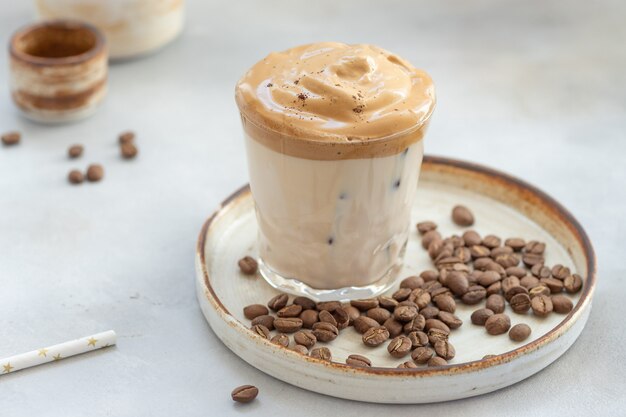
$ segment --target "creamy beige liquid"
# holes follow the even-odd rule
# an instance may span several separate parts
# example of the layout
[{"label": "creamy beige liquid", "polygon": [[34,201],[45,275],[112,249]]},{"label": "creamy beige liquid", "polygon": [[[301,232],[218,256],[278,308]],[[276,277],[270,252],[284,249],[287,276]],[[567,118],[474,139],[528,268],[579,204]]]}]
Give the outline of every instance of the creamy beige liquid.
[{"label": "creamy beige liquid", "polygon": [[250,179],[259,225],[260,256],[264,264],[283,278],[294,278],[317,290],[367,286],[379,280],[400,262],[408,234],[411,208],[423,154],[422,139],[434,106],[434,90],[429,76],[388,52],[370,45],[348,45],[336,43],[323,43],[303,46],[269,56],[255,65],[239,82],[236,96],[245,130]]}]

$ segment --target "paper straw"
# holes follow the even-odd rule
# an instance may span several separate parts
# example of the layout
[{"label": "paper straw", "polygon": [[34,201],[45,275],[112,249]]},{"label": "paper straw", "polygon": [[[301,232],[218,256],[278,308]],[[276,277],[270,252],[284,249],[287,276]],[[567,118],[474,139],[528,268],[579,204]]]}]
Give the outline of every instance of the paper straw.
[{"label": "paper straw", "polygon": [[116,343],[116,333],[112,330],[104,332],[59,344],[35,350],[25,353],[5,358],[0,360],[0,375],[9,374],[27,368],[63,359],[102,348],[115,345]]}]

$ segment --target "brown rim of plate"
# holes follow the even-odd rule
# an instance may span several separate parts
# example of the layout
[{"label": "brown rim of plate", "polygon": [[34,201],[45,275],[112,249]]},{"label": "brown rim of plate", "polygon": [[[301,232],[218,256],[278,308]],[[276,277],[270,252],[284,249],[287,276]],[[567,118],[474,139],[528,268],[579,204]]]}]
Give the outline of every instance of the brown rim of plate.
[{"label": "brown rim of plate", "polygon": [[[54,19],[27,25],[17,30],[11,37],[9,44],[9,52],[12,58],[30,64],[38,66],[57,66],[77,64],[85,62],[96,56],[105,50],[106,42],[104,36],[101,31],[91,24],[81,21],[69,19]],[[81,28],[88,31],[94,35],[96,43],[91,48],[84,52],[74,55],[62,57],[42,57],[28,54],[22,51],[17,48],[17,43],[20,38],[33,31],[47,27]]]},{"label": "brown rim of plate", "polygon": [[[529,343],[491,358],[431,368],[395,368],[375,367],[361,368],[335,362],[329,362],[305,356],[273,343],[248,331],[251,338],[257,338],[273,348],[282,349],[308,361],[328,367],[365,375],[379,376],[379,375],[404,377],[409,376],[421,377],[465,373],[475,371],[509,362],[522,355],[535,350],[559,337],[562,330],[569,321],[582,310],[583,306],[591,301],[590,297],[596,287],[596,257],[591,243],[586,233],[580,224],[566,208],[544,192],[526,182],[504,173],[481,165],[449,158],[425,155],[421,170],[454,170],[467,171],[481,175],[506,185],[517,192],[533,196],[539,200],[570,228],[584,252],[588,274],[584,282],[584,288],[579,300],[572,310],[560,323],[547,333]],[[204,249],[209,228],[227,206],[247,197],[250,191],[249,185],[245,185],[223,201],[217,211],[206,221],[201,229],[197,245],[197,254],[201,264],[205,287],[211,295],[215,303],[221,310],[220,314],[229,316],[247,330],[244,324],[231,315],[215,293],[209,281]]]}]

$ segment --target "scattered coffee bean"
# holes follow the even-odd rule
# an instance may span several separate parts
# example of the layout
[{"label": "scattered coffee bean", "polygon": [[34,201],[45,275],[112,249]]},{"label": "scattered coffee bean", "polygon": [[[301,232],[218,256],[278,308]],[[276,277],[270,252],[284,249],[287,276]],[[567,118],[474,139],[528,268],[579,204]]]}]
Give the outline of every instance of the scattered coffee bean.
[{"label": "scattered coffee bean", "polygon": [[11,146],[16,145],[20,142],[21,138],[21,134],[20,133],[16,131],[11,131],[13,132],[7,132],[3,134],[2,134],[1,138],[3,145],[7,146]]},{"label": "scattered coffee bean", "polygon": [[235,388],[231,393],[231,397],[233,401],[241,403],[248,403],[254,400],[257,396],[259,392],[258,388],[254,386],[250,385],[245,385]]},{"label": "scattered coffee bean", "polygon": [[434,348],[437,355],[447,360],[451,360],[455,355],[455,349],[452,344],[451,344],[446,340],[440,340],[435,343]]},{"label": "scattered coffee bean", "polygon": [[428,249],[430,244],[434,241],[439,240],[441,240],[441,236],[439,232],[435,230],[431,230],[431,231],[425,233],[422,238],[422,245],[424,249]]},{"label": "scattered coffee bean", "polygon": [[506,268],[505,272],[507,276],[515,276],[521,279],[526,276],[527,276],[527,272],[525,268],[516,266]]},{"label": "scattered coffee bean", "polygon": [[297,344],[302,345],[308,348],[310,348],[316,344],[317,340],[316,336],[312,332],[308,330],[300,330],[294,334],[294,340]]},{"label": "scattered coffee bean", "polygon": [[373,298],[371,299],[365,299],[351,300],[350,303],[351,305],[361,311],[366,311],[375,308],[379,306],[379,302],[377,298]]},{"label": "scattered coffee bean", "polygon": [[390,355],[396,358],[400,358],[405,356],[411,352],[412,346],[412,341],[408,337],[404,336],[396,336],[389,344],[387,348]]},{"label": "scattered coffee bean", "polygon": [[249,305],[245,307],[244,306],[243,312],[245,317],[250,320],[254,319],[259,316],[266,315],[270,314],[269,313],[268,309],[264,306],[260,304],[252,304],[254,305]]},{"label": "scattered coffee bean", "polygon": [[349,325],[352,325],[355,319],[359,317],[360,317],[360,311],[356,308],[350,305],[344,305],[343,309],[347,312],[349,319]]},{"label": "scattered coffee bean", "polygon": [[451,329],[456,329],[460,327],[463,323],[463,321],[458,317],[454,314],[444,311],[440,311],[438,315],[438,319],[445,324]]},{"label": "scattered coffee bean", "polygon": [[122,158],[127,159],[132,159],[136,157],[138,153],[138,149],[135,144],[131,143],[125,143],[120,146],[120,151]]},{"label": "scattered coffee bean", "polygon": [[288,302],[289,298],[287,294],[282,293],[277,295],[271,299],[270,300],[267,305],[272,311],[276,311],[280,310],[286,306]]},{"label": "scattered coffee bean", "polygon": [[483,238],[482,244],[488,248],[491,249],[499,247],[501,244],[501,239],[498,237],[494,235],[488,235]]},{"label": "scattered coffee bean", "polygon": [[493,311],[486,308],[482,308],[473,312],[471,316],[471,320],[473,324],[483,326],[489,317],[493,316],[495,314]]},{"label": "scattered coffee bean", "polygon": [[302,320],[298,318],[276,318],[274,321],[274,328],[280,332],[287,333],[293,333],[301,329],[303,324]]},{"label": "scattered coffee bean", "polygon": [[440,311],[438,307],[432,306],[428,306],[420,310],[420,315],[422,315],[425,319],[426,320],[430,319],[435,318],[437,317]]},{"label": "scattered coffee bean", "polygon": [[453,297],[446,295],[435,297],[434,301],[437,307],[440,311],[444,311],[450,313],[454,313],[456,310],[456,303]]},{"label": "scattered coffee bean", "polygon": [[428,360],[427,365],[429,367],[445,366],[447,365],[447,361],[444,359],[438,356],[434,356]]},{"label": "scattered coffee bean", "polygon": [[415,363],[420,364],[425,364],[435,355],[435,351],[432,348],[424,346],[425,347],[419,347],[414,350],[411,354],[411,358],[413,359]]},{"label": "scattered coffee bean", "polygon": [[266,327],[262,325],[258,324],[251,327],[252,332],[266,339],[269,339],[270,333],[269,329]]},{"label": "scattered coffee bean", "polygon": [[537,295],[531,299],[531,307],[535,315],[540,317],[544,317],[553,311],[553,305],[551,299],[545,295],[541,294]]},{"label": "scattered coffee bean", "polygon": [[434,270],[426,270],[422,272],[421,272],[419,276],[424,280],[424,282],[436,281],[439,277],[439,272]]},{"label": "scattered coffee bean", "polygon": [[538,254],[543,254],[545,250],[545,244],[537,241],[532,240],[534,241],[529,241],[524,248],[525,253]]},{"label": "scattered coffee bean", "polygon": [[520,285],[519,285],[509,288],[505,293],[505,298],[509,303],[511,300],[513,296],[520,294],[524,294],[528,295],[528,290],[524,287]]},{"label": "scattered coffee bean", "polygon": [[525,243],[524,239],[518,238],[509,238],[505,240],[505,245],[512,248],[515,252],[520,251],[526,246],[526,241]]},{"label": "scattered coffee bean", "polygon": [[487,287],[501,280],[501,277],[499,273],[495,271],[486,271],[482,272],[478,279],[478,283],[483,286]]},{"label": "scattered coffee bean", "polygon": [[384,308],[376,307],[378,308],[374,308],[367,311],[367,317],[373,319],[382,325],[385,321],[391,317],[391,312],[388,310]]},{"label": "scattered coffee bean", "polygon": [[476,231],[472,230],[468,230],[463,233],[462,237],[465,244],[468,248],[472,246],[479,245],[482,243],[482,238]]},{"label": "scattered coffee bean", "polygon": [[313,333],[317,339],[322,342],[329,342],[333,340],[338,336],[339,332],[336,326],[330,323],[326,322],[318,322],[313,325],[312,329]]},{"label": "scattered coffee bean", "polygon": [[363,343],[367,346],[374,347],[379,345],[385,342],[389,338],[389,334],[388,330],[384,327],[376,327],[368,329],[363,335],[362,338]]},{"label": "scattered coffee bean", "polygon": [[508,276],[502,280],[502,289],[505,294],[512,288],[515,287],[520,287],[520,279],[515,276]]},{"label": "scattered coffee bean", "polygon": [[303,310],[299,317],[302,321],[302,325],[304,328],[311,329],[314,324],[319,321],[318,314],[317,310],[312,310],[308,309],[310,310]]},{"label": "scattered coffee bean", "polygon": [[487,331],[490,335],[499,335],[507,332],[511,325],[509,317],[505,314],[495,314],[488,318],[485,323],[485,327]]},{"label": "scattered coffee bean", "polygon": [[410,361],[406,361],[398,365],[397,368],[402,369],[408,369],[417,368],[416,364],[415,363]]},{"label": "scattered coffee bean", "polygon": [[259,324],[264,326],[268,328],[270,331],[274,329],[274,327],[273,323],[275,319],[273,316],[269,315],[260,315],[251,320],[251,325],[253,326]]},{"label": "scattered coffee bean", "polygon": [[520,285],[527,289],[531,289],[539,284],[539,280],[538,278],[531,275],[527,275],[520,279]]},{"label": "scattered coffee bean", "polygon": [[383,323],[383,327],[385,327],[389,332],[391,338],[395,338],[395,337],[400,335],[403,331],[403,324],[398,321],[392,317],[391,317]]},{"label": "scattered coffee bean", "polygon": [[541,254],[529,253],[525,253],[522,258],[523,263],[527,266],[531,267],[537,264],[543,264],[544,260],[543,256]]},{"label": "scattered coffee bean", "polygon": [[420,331],[424,329],[425,325],[425,318],[422,314],[418,314],[414,319],[410,321],[405,324],[403,329],[406,334],[410,333],[414,331]]},{"label": "scattered coffee bean", "polygon": [[468,291],[469,285],[468,281],[466,277],[463,273],[454,271],[449,273],[445,284],[455,295],[460,296],[464,294]]},{"label": "scattered coffee bean", "polygon": [[581,289],[583,284],[581,276],[577,274],[573,274],[565,278],[564,283],[564,287],[567,292],[573,294],[573,293],[577,293]]},{"label": "scattered coffee bean", "polygon": [[288,347],[290,342],[289,337],[285,334],[280,333],[274,336],[270,339],[271,342],[284,347]]},{"label": "scattered coffee bean", "polygon": [[550,289],[546,286],[540,283],[540,284],[534,287],[529,290],[529,295],[532,299],[538,295],[542,295],[549,296],[551,293]]},{"label": "scattered coffee bean", "polygon": [[407,288],[413,290],[417,288],[421,288],[424,284],[424,280],[422,277],[416,276],[411,276],[402,280],[400,284],[400,288]]},{"label": "scattered coffee bean", "polygon": [[468,288],[467,292],[461,297],[462,303],[469,305],[474,305],[480,303],[486,296],[486,292],[485,288],[481,286],[476,285]]},{"label": "scattered coffee bean", "polygon": [[334,311],[338,308],[342,307],[341,303],[337,301],[329,301],[325,302],[318,302],[316,305],[317,310],[321,311],[325,310],[332,313]]},{"label": "scattered coffee bean", "polygon": [[505,303],[506,305],[505,298],[501,295],[497,294],[493,294],[488,297],[486,303],[486,308],[492,311],[496,314],[503,313],[505,309]]},{"label": "scattered coffee bean", "polygon": [[526,324],[517,324],[510,329],[509,334],[510,339],[516,342],[520,342],[526,340],[530,336],[531,332],[531,328]]},{"label": "scattered coffee bean", "polygon": [[563,291],[564,285],[563,281],[560,280],[555,278],[540,278],[540,283],[548,287],[549,288],[551,293],[553,294],[557,294]]},{"label": "scattered coffee bean", "polygon": [[282,318],[293,317],[299,317],[299,316],[302,311],[302,307],[298,305],[294,304],[290,305],[289,305],[282,308],[276,313],[278,317]]},{"label": "scattered coffee bean", "polygon": [[84,148],[83,147],[83,146],[79,144],[71,145],[68,149],[68,157],[72,159],[80,157],[83,153]]},{"label": "scattered coffee bean", "polygon": [[486,296],[489,296],[493,294],[501,294],[502,290],[502,286],[501,282],[495,282],[488,287],[486,291]]},{"label": "scattered coffee bean", "polygon": [[429,343],[428,335],[425,333],[421,331],[415,331],[408,333],[408,337],[411,342],[411,345],[413,349],[417,348],[418,347],[423,347],[428,345]]},{"label": "scattered coffee bean", "polygon": [[553,312],[560,314],[566,314],[570,312],[573,308],[573,303],[571,299],[564,295],[552,295],[551,299],[553,306]]},{"label": "scattered coffee bean", "polygon": [[525,314],[531,307],[531,300],[528,294],[524,293],[520,293],[513,296],[509,301],[511,307],[514,312],[520,314]]},{"label": "scattered coffee bean", "polygon": [[405,305],[401,306],[398,306],[394,311],[393,315],[396,320],[400,322],[405,323],[410,321],[415,318],[418,314],[418,310],[416,307]]},{"label": "scattered coffee bean", "polygon": [[360,355],[356,354],[352,354],[348,356],[346,360],[346,364],[353,366],[360,367],[371,367],[371,361],[367,357]]},{"label": "scattered coffee bean", "polygon": [[253,258],[249,256],[245,256],[245,257],[241,259],[238,261],[238,265],[242,273],[246,275],[252,275],[256,273],[258,266],[258,265],[257,261]]},{"label": "scattered coffee bean", "polygon": [[551,277],[552,273],[551,274],[551,269],[547,267],[542,263],[537,263],[531,267],[531,274],[536,277],[539,278],[547,278]]},{"label": "scattered coffee bean", "polygon": [[126,132],[121,133],[118,138],[119,143],[122,144],[132,143],[134,141],[135,137],[135,136],[134,132],[130,131],[126,131]]},{"label": "scattered coffee bean", "polygon": [[421,222],[418,222],[416,226],[419,233],[423,235],[424,234],[433,230],[437,230],[437,224],[431,221],[425,221]]},{"label": "scattered coffee bean", "polygon": [[350,322],[350,318],[346,310],[342,307],[340,307],[333,311],[332,314],[337,324],[336,325],[339,330],[346,328],[348,326]]},{"label": "scattered coffee bean", "polygon": [[321,348],[316,348],[312,349],[309,356],[313,358],[314,358],[327,361],[331,361],[332,357],[331,351],[326,347],[319,347]]},{"label": "scattered coffee bean", "polygon": [[84,181],[84,178],[83,173],[78,170],[71,170],[68,175],[68,180],[70,183],[75,185],[80,184]]},{"label": "scattered coffee bean", "polygon": [[290,349],[298,353],[306,356],[309,353],[307,348],[305,346],[298,344],[296,344]]},{"label": "scattered coffee bean", "polygon": [[444,330],[444,329],[437,328],[433,328],[428,331],[427,335],[430,343],[434,345],[437,341],[444,340],[448,340],[449,335],[449,331]]},{"label": "scattered coffee bean", "polygon": [[[431,301],[431,296],[427,289],[416,289],[412,291],[412,292],[408,299],[413,302],[417,305],[419,309],[425,308]],[[430,281],[436,284],[441,285],[435,281]]]},{"label": "scattered coffee bean", "polygon": [[552,268],[551,273],[553,277],[562,281],[569,276],[570,276],[570,269],[560,264],[557,264]]},{"label": "scattered coffee bean", "polygon": [[303,309],[304,310],[315,310],[316,308],[316,302],[311,299],[303,296],[299,296],[295,298],[294,297],[293,304],[300,305]]},{"label": "scattered coffee bean", "polygon": [[[450,329],[445,323],[438,319],[427,319],[425,323],[425,330],[428,331],[432,329],[440,329],[446,331],[448,334],[450,331]],[[439,315],[441,312],[437,314]]]},{"label": "scattered coffee bean", "polygon": [[452,213],[452,219],[455,224],[466,227],[474,224],[474,217],[471,211],[467,207],[460,205],[458,205],[453,208]]},{"label": "scattered coffee bean", "polygon": [[400,288],[392,294],[392,298],[399,302],[406,300],[409,296],[411,294],[412,290],[411,288]]},{"label": "scattered coffee bean", "polygon": [[379,323],[373,319],[366,316],[361,316],[355,320],[353,324],[354,328],[360,333],[362,334],[364,333],[371,328],[378,327]]},{"label": "scattered coffee bean", "polygon": [[101,180],[104,176],[104,168],[99,164],[92,164],[88,166],[88,167],[86,175],[87,180],[91,182],[97,182]]}]

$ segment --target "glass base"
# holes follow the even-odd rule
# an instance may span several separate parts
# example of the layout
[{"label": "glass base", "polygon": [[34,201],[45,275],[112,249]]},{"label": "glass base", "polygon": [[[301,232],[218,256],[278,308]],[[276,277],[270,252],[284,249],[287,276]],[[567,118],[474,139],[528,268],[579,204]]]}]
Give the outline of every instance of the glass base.
[{"label": "glass base", "polygon": [[313,299],[316,301],[348,301],[354,299],[360,299],[376,297],[391,288],[394,284],[402,268],[403,262],[402,262],[406,245],[405,244],[396,263],[378,280],[371,284],[359,287],[355,286],[335,289],[320,289],[314,288],[294,278],[286,278],[272,270],[261,258],[258,259],[259,271],[263,277],[271,286],[280,291],[298,296],[305,296]]}]

